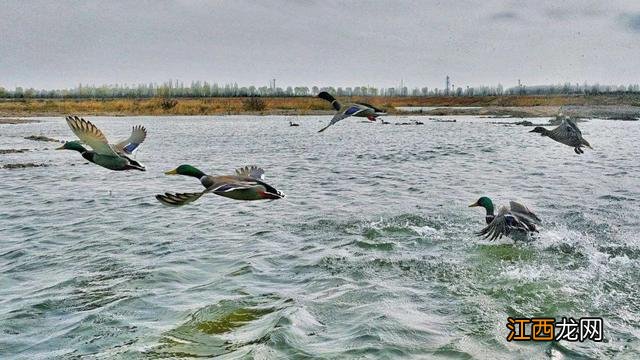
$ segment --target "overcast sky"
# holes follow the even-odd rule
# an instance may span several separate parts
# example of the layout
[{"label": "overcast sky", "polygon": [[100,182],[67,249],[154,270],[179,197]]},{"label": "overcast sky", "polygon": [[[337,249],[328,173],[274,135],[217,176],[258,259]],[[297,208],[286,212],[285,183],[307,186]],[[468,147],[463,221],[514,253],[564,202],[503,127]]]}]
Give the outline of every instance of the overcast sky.
[{"label": "overcast sky", "polygon": [[263,86],[272,78],[277,78],[277,85],[338,86],[395,86],[403,79],[408,87],[442,87],[448,73],[456,86],[491,84],[514,85],[519,78],[527,85],[565,82],[640,83],[640,1],[503,1],[497,0],[415,1],[253,0],[206,1],[200,0],[116,1],[40,1],[4,0],[0,6],[0,86],[11,88],[17,86],[43,88],[75,87],[78,83],[96,84],[161,82],[171,78],[189,83],[193,80]]}]

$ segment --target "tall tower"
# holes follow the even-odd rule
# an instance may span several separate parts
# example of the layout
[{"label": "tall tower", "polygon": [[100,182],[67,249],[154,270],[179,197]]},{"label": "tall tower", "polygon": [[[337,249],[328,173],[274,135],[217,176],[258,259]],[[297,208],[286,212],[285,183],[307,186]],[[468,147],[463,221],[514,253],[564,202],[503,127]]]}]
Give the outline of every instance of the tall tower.
[{"label": "tall tower", "polygon": [[450,83],[450,78],[447,74],[446,78],[445,93],[445,95],[449,95]]}]

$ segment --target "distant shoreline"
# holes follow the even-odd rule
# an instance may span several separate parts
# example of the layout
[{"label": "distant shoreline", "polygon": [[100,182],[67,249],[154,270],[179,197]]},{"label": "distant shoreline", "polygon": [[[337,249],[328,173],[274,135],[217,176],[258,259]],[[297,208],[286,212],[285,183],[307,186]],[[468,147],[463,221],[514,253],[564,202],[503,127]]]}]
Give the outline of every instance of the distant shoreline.
[{"label": "distant shoreline", "polygon": [[[299,97],[229,98],[212,97],[208,98],[175,98],[171,99],[155,98],[131,99],[127,98],[117,99],[0,99],[0,118],[61,116],[72,114],[83,116],[109,116],[234,115],[270,115],[283,116],[330,115],[334,112],[326,101],[313,97]],[[527,117],[544,117],[555,116],[561,108],[566,114],[578,117],[596,117],[627,120],[640,119],[640,95],[630,94],[604,95],[559,95],[549,96],[515,95],[472,97],[366,97],[338,98],[344,102],[364,102],[386,109],[390,115],[424,115],[428,116],[449,115],[459,115]],[[401,111],[396,107],[423,107],[428,109],[422,111]]]}]

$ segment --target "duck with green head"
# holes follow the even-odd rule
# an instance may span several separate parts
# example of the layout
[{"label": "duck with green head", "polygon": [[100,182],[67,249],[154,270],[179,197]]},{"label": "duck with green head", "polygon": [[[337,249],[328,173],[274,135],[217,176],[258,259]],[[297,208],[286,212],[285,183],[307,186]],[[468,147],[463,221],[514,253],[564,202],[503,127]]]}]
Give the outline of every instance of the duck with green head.
[{"label": "duck with green head", "polygon": [[109,144],[104,134],[93,124],[89,121],[77,117],[67,116],[66,121],[69,126],[82,142],[90,146],[94,150],[89,150],[84,147],[80,141],[70,141],[65,143],[55,150],[73,150],[78,152],[87,160],[93,163],[108,169],[117,171],[132,170],[136,170],[145,171],[145,167],[135,160],[128,157],[142,142],[146,136],[146,131],[142,126],[134,127],[131,137],[114,145]]},{"label": "duck with green head", "polygon": [[252,166],[248,166],[237,169],[235,175],[228,175],[216,176],[208,175],[191,165],[185,164],[164,173],[168,175],[182,175],[197,178],[205,188],[203,192],[186,193],[166,193],[162,195],[156,195],[156,199],[165,205],[176,206],[180,206],[195,201],[203,195],[209,192],[225,197],[236,200],[243,200],[247,201],[256,200],[280,199],[286,195],[264,182],[264,170],[258,167]]},{"label": "duck with green head", "polygon": [[541,225],[541,219],[525,206],[515,201],[510,201],[509,207],[505,206],[501,206],[496,215],[494,212],[494,204],[490,198],[483,196],[468,207],[482,207],[486,210],[485,219],[487,226],[480,230],[477,234],[489,239],[494,240],[503,236],[507,236],[514,232],[527,234],[533,232],[537,232],[537,225]]}]

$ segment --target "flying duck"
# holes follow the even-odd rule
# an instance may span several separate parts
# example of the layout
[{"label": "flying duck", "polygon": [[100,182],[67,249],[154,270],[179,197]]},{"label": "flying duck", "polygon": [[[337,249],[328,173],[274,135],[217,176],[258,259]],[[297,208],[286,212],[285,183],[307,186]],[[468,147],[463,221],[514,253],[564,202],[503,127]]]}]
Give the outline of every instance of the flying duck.
[{"label": "flying duck", "polygon": [[582,154],[585,152],[580,148],[583,146],[593,149],[587,140],[584,139],[581,132],[573,120],[567,117],[564,117],[560,125],[552,130],[549,130],[539,125],[529,132],[539,133],[543,136],[546,136],[556,141],[574,148],[574,152],[578,154]]},{"label": "flying duck", "polygon": [[[140,163],[134,160],[129,157],[139,146],[145,139],[147,134],[145,128],[141,126],[134,126],[131,135],[126,139],[116,144],[109,144],[104,134],[92,123],[76,116],[67,116],[66,121],[68,125],[80,141],[72,141],[66,142],[55,150],[74,150],[80,152],[83,158],[93,163],[111,170],[121,171],[126,170],[136,170],[145,171],[145,167]],[[84,147],[82,143],[89,145],[93,150],[89,150]]]},{"label": "flying duck", "polygon": [[342,120],[352,116],[357,117],[365,117],[371,121],[375,121],[377,117],[387,114],[384,111],[366,103],[352,103],[341,105],[332,95],[324,91],[318,94],[318,97],[331,103],[333,107],[337,112],[326,127],[325,127],[318,131],[322,132],[332,125]]},{"label": "flying duck", "polygon": [[191,165],[185,164],[164,173],[168,175],[183,175],[197,178],[205,188],[203,192],[185,193],[166,193],[163,195],[156,195],[156,199],[165,205],[174,206],[181,206],[195,201],[203,195],[209,192],[232,199],[249,201],[254,200],[277,199],[285,197],[283,193],[264,182],[264,170],[258,167],[252,166],[246,166],[236,170],[236,175],[232,175],[214,176],[208,175]]}]

